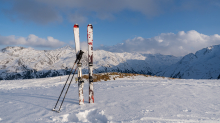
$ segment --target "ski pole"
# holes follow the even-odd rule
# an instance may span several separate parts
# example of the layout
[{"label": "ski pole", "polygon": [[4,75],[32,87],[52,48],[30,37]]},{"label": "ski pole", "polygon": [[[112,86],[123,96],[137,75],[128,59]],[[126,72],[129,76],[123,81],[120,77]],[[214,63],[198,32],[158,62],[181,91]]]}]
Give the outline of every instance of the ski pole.
[{"label": "ski pole", "polygon": [[68,77],[61,92],[59,97],[54,108],[51,110],[55,110],[56,107],[62,94],[65,87],[71,74],[76,63],[77,62],[75,62]]},{"label": "ski pole", "polygon": [[[62,90],[60,95],[58,99],[54,109],[51,110],[55,111],[55,109],[61,96],[66,85],[69,78],[76,63],[80,62],[81,59],[84,52],[81,50],[80,51],[78,55],[77,54],[77,59],[76,59],[70,74],[69,75],[67,80],[65,84],[63,89]],[[58,114],[61,108],[66,95],[71,84],[73,78],[75,74],[77,68],[76,67],[72,77],[66,92],[61,104],[58,111],[57,110]]]},{"label": "ski pole", "polygon": [[66,91],[65,95],[59,108],[58,112],[58,114],[60,110],[64,101],[66,95],[71,84],[73,78],[75,74],[77,67],[74,72],[70,82]]},{"label": "ski pole", "polygon": [[[52,110],[54,111],[58,103],[60,98],[67,83],[71,74],[76,63],[80,61],[82,57],[82,55],[84,52],[80,50],[80,52],[75,61],[70,73],[65,83],[63,88],[57,101],[54,108]],[[75,71],[76,71],[76,70],[75,69]]]}]

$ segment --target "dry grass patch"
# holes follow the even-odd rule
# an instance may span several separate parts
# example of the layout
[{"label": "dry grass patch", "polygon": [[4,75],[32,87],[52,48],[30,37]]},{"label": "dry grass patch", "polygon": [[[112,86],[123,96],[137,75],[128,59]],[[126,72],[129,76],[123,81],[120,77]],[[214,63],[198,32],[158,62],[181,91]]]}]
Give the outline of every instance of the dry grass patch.
[{"label": "dry grass patch", "polygon": [[[154,76],[142,74],[127,73],[113,72],[108,72],[110,73],[105,73],[93,74],[93,82],[105,81],[112,80],[116,80],[118,78],[130,78],[134,79],[135,76],[139,76],[152,77],[159,77],[161,76],[158,76],[154,75]],[[82,78],[83,80],[87,80],[88,82],[89,76],[87,75],[83,75]],[[180,79],[178,78],[168,78],[171,79]],[[161,77],[161,78],[165,79],[167,77]],[[76,80],[77,82],[77,77]]]},{"label": "dry grass patch", "polygon": [[[93,82],[103,81],[102,80],[104,81],[111,80],[109,74],[107,73],[103,73],[105,74],[93,74]],[[83,74],[82,79],[87,80],[89,79],[89,76],[88,75],[84,75]]]}]

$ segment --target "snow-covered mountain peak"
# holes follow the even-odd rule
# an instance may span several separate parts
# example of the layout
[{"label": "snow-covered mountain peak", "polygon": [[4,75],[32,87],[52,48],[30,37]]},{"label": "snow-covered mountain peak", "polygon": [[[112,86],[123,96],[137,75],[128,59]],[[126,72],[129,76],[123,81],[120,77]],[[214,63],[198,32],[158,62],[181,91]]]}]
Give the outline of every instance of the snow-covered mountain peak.
[{"label": "snow-covered mountain peak", "polygon": [[69,45],[66,46],[59,49],[57,50],[74,50],[75,52],[74,48]]},{"label": "snow-covered mountain peak", "polygon": [[195,54],[198,58],[203,57],[213,57],[219,55],[220,55],[220,45],[216,45],[212,46],[209,47],[205,48],[204,48],[196,52]]},{"label": "snow-covered mountain peak", "polygon": [[24,49],[28,49],[27,48],[21,47],[15,46],[17,47],[8,47],[4,48],[1,50],[3,53],[8,52],[14,52],[19,51]]},{"label": "snow-covered mountain peak", "polygon": [[214,46],[209,46],[211,47],[207,47],[207,49],[211,50],[213,47]]},{"label": "snow-covered mountain peak", "polygon": [[166,69],[162,70],[164,71],[160,73],[161,76],[165,76],[169,77],[189,79],[220,79],[220,45],[215,45],[205,48],[204,48],[196,52],[195,54],[191,53],[183,57],[180,61],[173,65],[172,65]]}]

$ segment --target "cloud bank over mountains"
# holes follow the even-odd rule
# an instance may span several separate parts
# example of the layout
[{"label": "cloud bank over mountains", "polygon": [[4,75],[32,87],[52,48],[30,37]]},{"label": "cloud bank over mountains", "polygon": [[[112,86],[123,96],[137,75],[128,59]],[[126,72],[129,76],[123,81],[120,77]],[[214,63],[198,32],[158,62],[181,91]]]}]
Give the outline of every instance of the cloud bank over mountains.
[{"label": "cloud bank over mountains", "polygon": [[[211,46],[212,45],[216,45],[220,44],[220,35],[216,34],[212,35],[206,35],[193,30],[187,32],[181,31],[176,34],[172,33],[161,33],[160,35],[150,38],[136,37],[132,39],[128,39],[126,40],[122,43],[111,46],[101,46],[94,49],[97,49],[104,50],[112,52],[128,52],[132,53],[136,52],[141,53],[145,53],[154,54],[159,53],[165,55],[183,56],[188,54],[189,53],[194,53],[199,50],[205,47]],[[47,37],[47,39],[41,38],[33,34],[31,34],[27,37],[17,37],[13,35],[9,36],[1,36],[0,34],[0,45],[4,45],[8,46],[15,45],[20,45],[27,46],[35,48],[43,47],[48,48],[58,48],[68,44],[58,40],[50,36]],[[88,50],[88,47],[87,42],[81,42],[81,49],[84,50]],[[74,47],[75,44],[74,41],[70,41],[69,45],[71,45]]]},{"label": "cloud bank over mountains", "polygon": [[134,39],[130,39],[126,40],[122,43],[112,46],[101,46],[97,49],[101,49],[113,52],[138,52],[154,54],[158,53],[166,55],[183,56],[189,53],[194,53],[199,50],[203,48],[208,46],[220,44],[220,35],[216,34],[208,36],[209,35],[202,34],[194,30],[192,30],[187,32],[181,31],[176,34],[172,33],[161,33],[160,35],[150,38],[146,39],[141,37],[135,37]]},{"label": "cloud bank over mountains", "polygon": [[25,38],[26,37],[17,37],[13,35],[9,36],[1,36],[0,34],[0,45],[10,45],[8,46],[13,45],[21,45],[35,47],[35,48],[38,47],[56,48],[59,47],[64,46],[65,43],[56,39],[52,38],[54,37],[48,36],[47,39],[40,38],[37,36],[33,34],[30,34],[29,36]]}]

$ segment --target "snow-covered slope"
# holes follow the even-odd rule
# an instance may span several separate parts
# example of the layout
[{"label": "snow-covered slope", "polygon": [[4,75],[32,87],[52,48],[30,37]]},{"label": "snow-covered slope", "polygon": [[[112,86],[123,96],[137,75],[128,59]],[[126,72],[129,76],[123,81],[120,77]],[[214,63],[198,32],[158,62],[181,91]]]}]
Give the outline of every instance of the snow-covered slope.
[{"label": "snow-covered slope", "polygon": [[172,65],[166,69],[162,72],[157,75],[176,78],[193,79],[220,79],[220,45],[214,45],[216,46],[211,46],[198,51],[195,54],[191,53],[183,57],[180,61],[175,64]]},{"label": "snow-covered slope", "polygon": [[[193,80],[160,78],[154,77],[136,76],[128,78],[116,78],[116,80],[98,82],[94,83],[95,103],[90,105],[88,102],[89,84],[85,81],[84,92],[85,105],[79,105],[78,96],[78,84],[74,83],[70,86],[69,90],[62,107],[60,114],[52,111],[61,91],[67,77],[68,76],[62,76],[60,82],[60,77],[45,78],[37,79],[15,80],[1,80],[0,85],[0,95],[1,93],[0,102],[0,122],[5,123],[80,123],[84,122],[89,123],[219,123],[220,121],[220,85],[219,80]],[[57,104],[60,105],[61,101]]]},{"label": "snow-covered slope", "polygon": [[102,50],[97,50],[99,51],[95,51],[94,55],[95,72],[101,72],[99,71],[106,72],[112,71],[121,72],[128,72],[146,74],[153,75],[165,68],[177,62],[181,57],[177,57],[169,55],[164,55],[158,54],[152,55],[152,54],[132,53],[114,53]]},{"label": "snow-covered slope", "polygon": [[[0,79],[18,79],[37,78],[41,78],[53,76],[64,75],[69,74],[70,71],[75,60],[75,50],[70,47],[65,47],[60,49],[52,50],[35,50],[30,48],[16,47],[8,47],[3,49],[0,53]],[[180,57],[171,56],[167,56],[159,54],[151,55],[152,54],[130,53],[114,53],[102,50],[95,50],[94,53],[94,73],[109,72],[127,72],[147,74],[154,75],[165,68],[172,64],[176,63],[180,58]],[[82,59],[83,69],[83,73],[88,73],[88,65],[87,61],[88,59],[87,55],[88,53],[86,50]]]}]

